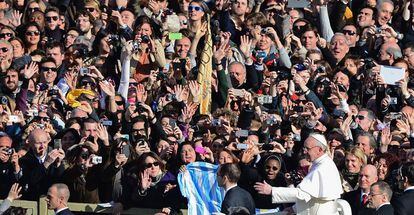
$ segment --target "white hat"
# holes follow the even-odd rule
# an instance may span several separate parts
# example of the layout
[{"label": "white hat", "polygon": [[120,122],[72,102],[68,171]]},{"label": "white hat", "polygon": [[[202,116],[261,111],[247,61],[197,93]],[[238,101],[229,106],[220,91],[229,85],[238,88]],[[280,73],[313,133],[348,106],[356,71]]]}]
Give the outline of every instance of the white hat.
[{"label": "white hat", "polygon": [[312,133],[308,136],[313,138],[315,139],[319,142],[323,144],[324,146],[328,147],[327,141],[324,135],[317,133]]}]

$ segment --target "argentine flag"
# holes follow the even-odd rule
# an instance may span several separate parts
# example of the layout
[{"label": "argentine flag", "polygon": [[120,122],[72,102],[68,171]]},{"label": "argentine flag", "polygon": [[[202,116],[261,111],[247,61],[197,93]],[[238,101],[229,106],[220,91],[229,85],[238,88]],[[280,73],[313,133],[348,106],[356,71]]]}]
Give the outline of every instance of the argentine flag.
[{"label": "argentine flag", "polygon": [[186,165],[186,171],[179,173],[178,177],[178,181],[180,189],[182,195],[188,199],[188,214],[207,215],[211,214],[215,212],[220,212],[221,206],[224,196],[224,190],[219,187],[216,179],[216,175],[219,166],[212,164],[204,162],[194,162]]}]

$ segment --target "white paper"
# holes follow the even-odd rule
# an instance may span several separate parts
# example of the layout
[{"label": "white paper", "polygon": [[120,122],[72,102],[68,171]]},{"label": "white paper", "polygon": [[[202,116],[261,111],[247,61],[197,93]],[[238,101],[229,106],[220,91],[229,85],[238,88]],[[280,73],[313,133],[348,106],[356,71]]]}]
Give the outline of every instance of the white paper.
[{"label": "white paper", "polygon": [[391,85],[397,85],[400,80],[405,78],[405,69],[403,68],[387,66],[380,66],[380,75],[383,79],[386,84]]}]

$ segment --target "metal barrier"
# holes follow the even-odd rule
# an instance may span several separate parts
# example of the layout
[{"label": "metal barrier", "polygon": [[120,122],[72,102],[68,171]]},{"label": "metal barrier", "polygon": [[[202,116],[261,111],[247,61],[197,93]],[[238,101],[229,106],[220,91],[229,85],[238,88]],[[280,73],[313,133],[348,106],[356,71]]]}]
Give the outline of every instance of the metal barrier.
[{"label": "metal barrier", "polygon": [[[31,201],[17,200],[13,201],[12,206],[17,207],[21,207],[27,209],[27,215],[54,215],[55,213],[51,210],[47,209],[46,197],[41,197],[38,202],[36,201]],[[70,202],[69,201],[68,206],[72,212],[84,212],[104,214],[112,214],[112,208],[107,208],[101,207],[96,204],[78,203]],[[137,214],[144,215],[152,215],[160,211],[160,209],[135,208],[134,208],[132,208],[123,211],[122,214],[129,215],[133,215]],[[183,214],[186,215],[188,214],[188,210],[182,210]]]},{"label": "metal barrier", "polygon": [[[24,208],[27,209],[26,215],[38,215],[39,213],[38,214],[39,207],[38,202],[34,201],[16,200],[12,202],[11,206]],[[0,203],[4,201],[0,200]]]}]

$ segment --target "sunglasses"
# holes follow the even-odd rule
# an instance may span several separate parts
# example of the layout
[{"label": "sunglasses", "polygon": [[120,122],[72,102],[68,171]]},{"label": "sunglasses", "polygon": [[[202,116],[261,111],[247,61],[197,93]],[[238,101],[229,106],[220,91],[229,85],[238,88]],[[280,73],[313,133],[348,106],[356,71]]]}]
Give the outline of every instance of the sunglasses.
[{"label": "sunglasses", "polygon": [[124,102],[122,101],[115,101],[115,103],[119,106],[125,105],[124,104]]},{"label": "sunglasses", "polygon": [[350,30],[342,30],[342,32],[343,34],[352,36],[356,34],[357,33]]},{"label": "sunglasses", "polygon": [[216,149],[221,149],[225,147],[221,144],[213,144],[212,147]]},{"label": "sunglasses", "polygon": [[194,11],[192,10],[199,11],[204,11],[202,7],[198,6],[194,6],[190,5],[188,8],[188,11]]},{"label": "sunglasses", "polygon": [[40,35],[40,31],[27,31],[26,34],[26,36],[39,36]]},{"label": "sunglasses", "polygon": [[0,47],[0,50],[4,53],[9,51],[10,50],[6,47],[2,47],[1,49]]},{"label": "sunglasses", "polygon": [[50,120],[50,118],[48,117],[36,117],[37,121],[39,121],[43,120],[45,122],[49,122]]},{"label": "sunglasses", "polygon": [[149,163],[145,164],[145,166],[146,168],[157,167],[159,166],[159,162],[155,162],[153,163]]},{"label": "sunglasses", "polygon": [[132,82],[134,83],[129,83],[129,86],[136,86],[134,87],[138,86],[138,82]]},{"label": "sunglasses", "polygon": [[57,70],[57,68],[51,67],[41,67],[41,71],[44,72],[51,71],[56,72]]},{"label": "sunglasses", "polygon": [[38,11],[40,11],[40,8],[36,8],[38,7],[34,8],[28,8],[29,11],[33,13],[33,12]]},{"label": "sunglasses", "polygon": [[0,33],[0,38],[12,37],[14,35],[11,33]]},{"label": "sunglasses", "polygon": [[89,156],[89,153],[87,152],[82,152],[80,155],[81,158],[85,160],[87,160]]},{"label": "sunglasses", "polygon": [[49,22],[51,22],[52,20],[55,21],[56,21],[60,18],[57,16],[52,16],[48,17],[45,17],[45,20]]},{"label": "sunglasses", "polygon": [[95,87],[96,85],[94,82],[90,81],[82,81],[81,84],[82,86],[86,86],[88,83],[91,87]]},{"label": "sunglasses", "polygon": [[354,117],[360,120],[364,120],[365,118],[365,116],[361,115],[357,115]]},{"label": "sunglasses", "polygon": [[95,11],[95,8],[85,8],[87,11],[91,13]]},{"label": "sunglasses", "polygon": [[266,165],[265,168],[266,170],[270,170],[270,169],[274,171],[277,171],[278,169],[278,167],[274,166],[270,166]]}]

